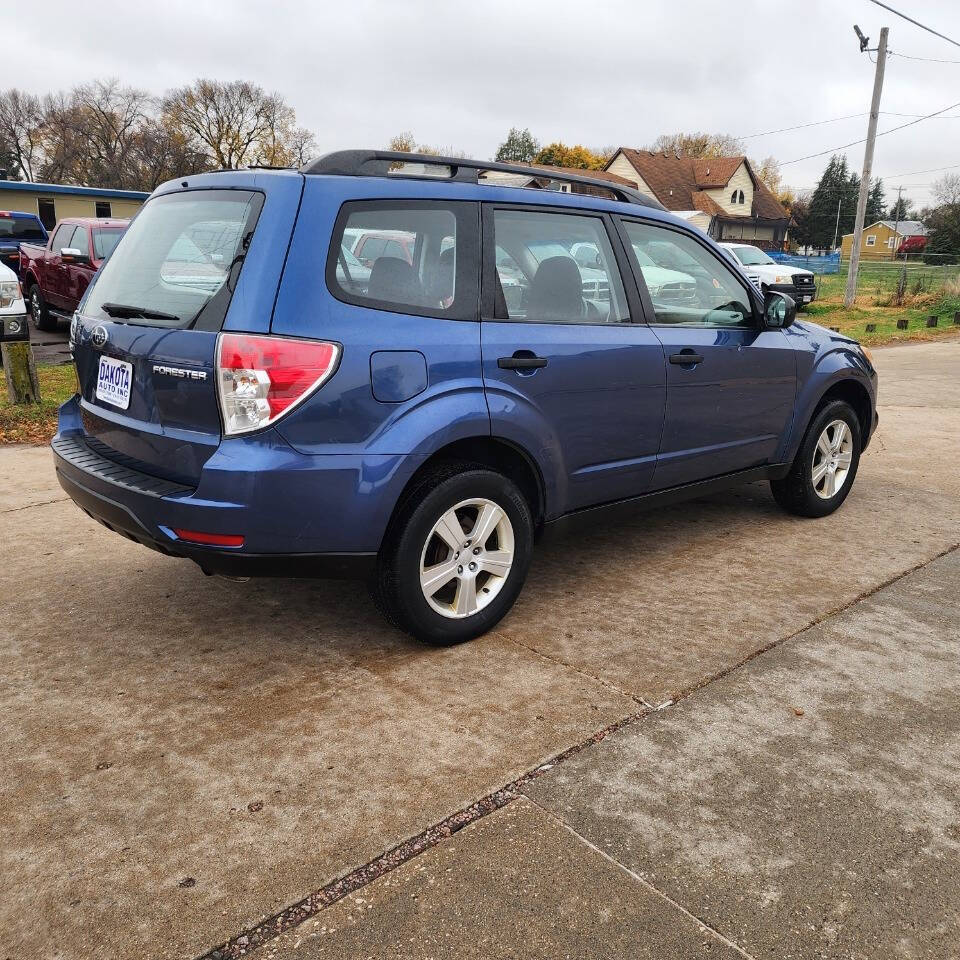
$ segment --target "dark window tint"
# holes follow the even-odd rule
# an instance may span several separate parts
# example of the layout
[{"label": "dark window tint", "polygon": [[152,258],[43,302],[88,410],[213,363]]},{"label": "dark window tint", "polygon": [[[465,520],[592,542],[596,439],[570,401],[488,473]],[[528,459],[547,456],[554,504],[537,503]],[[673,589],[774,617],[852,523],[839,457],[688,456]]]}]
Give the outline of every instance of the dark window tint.
[{"label": "dark window tint", "polygon": [[63,248],[72,246],[72,240],[76,227],[71,224],[62,224],[56,230],[51,247],[53,253],[59,254]]},{"label": "dark window tint", "polygon": [[503,298],[497,297],[496,317],[506,319],[560,323],[586,323],[619,322],[629,319],[621,278],[603,220],[599,217],[532,211],[499,209],[494,211],[495,265]]},{"label": "dark window tint", "polygon": [[0,215],[0,241],[7,240],[25,241],[32,242],[36,241],[45,242],[45,234],[39,222],[34,217],[24,217]]},{"label": "dark window tint", "polygon": [[159,196],[148,202],[125,232],[122,242],[104,266],[84,310],[88,316],[122,318],[125,322],[164,326],[187,326],[198,323],[204,329],[219,329],[262,206],[263,194],[236,190],[200,190]]},{"label": "dark window tint", "polygon": [[106,201],[97,201],[95,204],[96,212],[95,214],[97,218],[102,218],[109,219],[112,215],[112,206],[110,202]]},{"label": "dark window tint", "polygon": [[[348,301],[404,312],[438,316],[459,316],[471,310],[465,299],[471,293],[460,289],[469,265],[461,260],[461,231],[473,206],[466,204],[446,204],[438,202],[371,201],[348,204],[341,215],[333,240],[328,268],[328,281],[335,295]],[[347,254],[352,239],[355,258]]]},{"label": "dark window tint", "polygon": [[113,251],[124,231],[120,229],[95,228],[93,231],[94,251],[94,257],[99,260],[105,259]]},{"label": "dark window tint", "polygon": [[716,256],[692,237],[682,232],[638,222],[624,222],[636,267],[650,295],[657,323],[692,325],[714,327],[749,326],[753,324],[752,306],[746,290],[733,272]]},{"label": "dark window tint", "polygon": [[57,220],[54,200],[47,198],[40,198],[38,201],[38,215],[44,227],[49,231],[53,229]]}]

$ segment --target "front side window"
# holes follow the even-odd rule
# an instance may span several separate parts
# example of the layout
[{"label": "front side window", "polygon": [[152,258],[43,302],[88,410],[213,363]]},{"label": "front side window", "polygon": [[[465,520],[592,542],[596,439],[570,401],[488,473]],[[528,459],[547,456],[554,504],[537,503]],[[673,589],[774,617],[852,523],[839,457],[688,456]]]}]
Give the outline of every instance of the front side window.
[{"label": "front side window", "polygon": [[63,224],[57,228],[51,247],[52,254],[60,254],[64,248],[72,246],[72,240],[76,227],[72,224]]},{"label": "front side window", "polygon": [[83,256],[90,257],[89,238],[87,228],[83,226],[78,226],[74,233],[69,246],[78,250]]},{"label": "front side window", "polygon": [[502,296],[496,297],[495,318],[550,323],[614,323],[630,320],[619,271],[603,220],[595,216],[533,211],[496,209],[493,214],[496,274]]},{"label": "front side window", "polygon": [[657,324],[678,324],[712,327],[747,327],[753,325],[753,310],[748,293],[736,276],[721,260],[691,236],[679,231],[634,221],[623,221],[637,270],[650,295]]},{"label": "front side window", "polygon": [[412,201],[359,201],[346,204],[341,212],[330,248],[327,270],[328,286],[336,297],[347,302],[396,312],[462,318],[476,313],[476,282],[469,282],[469,259],[463,256],[471,221],[476,224],[476,209],[472,204]]},{"label": "front side window", "polygon": [[[131,223],[101,273],[83,311],[92,318],[109,318],[158,326],[185,327],[202,323],[203,328],[220,329],[263,203],[263,195],[254,191],[230,190],[201,190],[162,195],[149,201]],[[99,240],[103,246],[113,239],[105,236]]]}]

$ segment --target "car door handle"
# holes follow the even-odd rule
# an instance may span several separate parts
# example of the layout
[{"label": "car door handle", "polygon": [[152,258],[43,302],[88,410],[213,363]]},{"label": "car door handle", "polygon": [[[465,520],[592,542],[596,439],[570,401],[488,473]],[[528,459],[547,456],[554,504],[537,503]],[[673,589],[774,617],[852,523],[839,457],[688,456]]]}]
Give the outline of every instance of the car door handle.
[{"label": "car door handle", "polygon": [[545,367],[549,361],[545,358],[541,358],[536,356],[522,355],[516,355],[509,357],[500,357],[497,362],[499,368],[504,369],[513,369],[520,370],[535,369]]},{"label": "car door handle", "polygon": [[669,356],[669,363],[677,365],[695,365],[703,362],[704,358],[702,355],[695,353],[691,350],[679,352]]}]

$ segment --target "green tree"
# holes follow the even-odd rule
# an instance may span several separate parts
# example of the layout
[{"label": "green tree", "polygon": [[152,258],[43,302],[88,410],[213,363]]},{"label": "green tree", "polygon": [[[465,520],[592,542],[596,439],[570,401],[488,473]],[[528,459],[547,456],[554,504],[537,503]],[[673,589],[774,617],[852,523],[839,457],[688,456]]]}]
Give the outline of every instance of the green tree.
[{"label": "green tree", "polygon": [[908,197],[901,194],[891,207],[887,218],[893,221],[902,221],[914,218],[914,212],[912,204]]},{"label": "green tree", "polygon": [[575,169],[600,169],[603,165],[603,159],[582,145],[567,146],[561,142],[554,142],[542,148],[533,159],[535,163]]},{"label": "green tree", "polygon": [[528,128],[520,129],[515,127],[511,127],[505,141],[500,144],[494,159],[499,162],[512,163],[531,163],[541,149],[541,145]]},{"label": "green tree", "polygon": [[886,218],[886,211],[885,192],[882,180],[874,180],[870,191],[868,195],[865,214],[865,225],[869,225]]},{"label": "green tree", "polygon": [[933,264],[951,264],[960,262],[960,201],[941,205],[933,210],[927,220],[927,225],[931,232],[923,256],[925,262]]},{"label": "green tree", "polygon": [[[809,245],[821,249],[832,248],[835,236],[839,239],[847,230],[847,224],[852,229],[856,206],[854,184],[844,156],[834,155],[830,159],[810,199],[806,222],[807,241]],[[837,224],[838,210],[840,217],[839,230]]]}]

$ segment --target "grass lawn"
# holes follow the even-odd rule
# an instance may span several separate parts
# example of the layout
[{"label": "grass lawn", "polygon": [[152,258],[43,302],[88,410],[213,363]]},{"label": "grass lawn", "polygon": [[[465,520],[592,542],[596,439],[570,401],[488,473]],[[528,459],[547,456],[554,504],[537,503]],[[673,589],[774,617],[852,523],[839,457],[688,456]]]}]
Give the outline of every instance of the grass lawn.
[{"label": "grass lawn", "polygon": [[57,408],[77,391],[73,364],[38,366],[37,370],[42,404],[16,405],[10,403],[5,382],[0,379],[0,443],[26,443],[41,444],[49,442],[56,430]]},{"label": "grass lawn", "polygon": [[[819,299],[799,314],[823,326],[834,327],[867,345],[878,345],[905,340],[925,340],[960,334],[960,326],[954,325],[954,315],[960,311],[960,269],[957,265],[936,267],[920,263],[908,264],[903,306],[894,306],[894,298],[902,264],[862,262],[858,280],[858,291],[854,306],[848,309],[842,305],[848,275],[845,269],[838,274],[818,276]],[[938,317],[938,327],[926,328],[926,318],[933,315]],[[897,320],[907,319],[907,330],[897,329]],[[876,330],[867,333],[866,324],[875,324]]]}]

